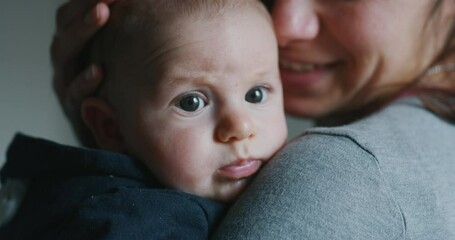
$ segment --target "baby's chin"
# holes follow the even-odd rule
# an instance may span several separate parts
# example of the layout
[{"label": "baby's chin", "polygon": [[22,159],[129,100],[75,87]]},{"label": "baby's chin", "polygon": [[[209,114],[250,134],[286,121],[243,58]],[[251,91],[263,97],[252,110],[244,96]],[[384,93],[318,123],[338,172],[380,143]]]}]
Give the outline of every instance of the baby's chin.
[{"label": "baby's chin", "polygon": [[208,181],[203,184],[201,183],[199,184],[195,183],[190,186],[187,183],[186,186],[181,185],[179,186],[175,186],[175,182],[172,188],[177,189],[184,192],[208,199],[224,203],[231,203],[235,201],[245,189],[252,179],[252,177],[236,180],[220,180],[212,182],[213,181]]},{"label": "baby's chin", "polygon": [[252,178],[247,178],[249,179],[242,179],[234,181],[225,181],[221,183],[219,183],[214,186],[212,191],[206,195],[206,199],[207,198],[217,201],[227,203],[231,203],[235,201],[241,194],[245,189],[249,183],[251,179]]}]

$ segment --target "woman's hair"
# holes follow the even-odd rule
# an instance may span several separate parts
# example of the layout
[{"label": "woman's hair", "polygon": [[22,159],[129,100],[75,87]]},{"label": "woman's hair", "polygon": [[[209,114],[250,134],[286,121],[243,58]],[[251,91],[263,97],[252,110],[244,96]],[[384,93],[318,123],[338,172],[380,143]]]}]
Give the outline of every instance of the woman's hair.
[{"label": "woman's hair", "polygon": [[[451,24],[447,39],[444,46],[440,52],[427,70],[420,76],[412,87],[410,91],[416,94],[422,101],[426,107],[438,115],[452,122],[455,122],[455,18]],[[434,17],[442,11],[443,0],[436,0],[431,11],[430,18]]]}]

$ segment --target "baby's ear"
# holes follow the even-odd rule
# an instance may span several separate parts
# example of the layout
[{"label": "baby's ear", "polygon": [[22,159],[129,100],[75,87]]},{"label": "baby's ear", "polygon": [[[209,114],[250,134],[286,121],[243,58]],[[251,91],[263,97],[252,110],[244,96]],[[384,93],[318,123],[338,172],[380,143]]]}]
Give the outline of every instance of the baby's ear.
[{"label": "baby's ear", "polygon": [[113,108],[107,103],[105,101],[98,98],[89,98],[83,102],[81,110],[81,114],[84,121],[86,125],[91,131],[96,141],[99,148],[105,150],[117,152],[124,152],[124,143],[123,138],[120,134],[119,127]]}]

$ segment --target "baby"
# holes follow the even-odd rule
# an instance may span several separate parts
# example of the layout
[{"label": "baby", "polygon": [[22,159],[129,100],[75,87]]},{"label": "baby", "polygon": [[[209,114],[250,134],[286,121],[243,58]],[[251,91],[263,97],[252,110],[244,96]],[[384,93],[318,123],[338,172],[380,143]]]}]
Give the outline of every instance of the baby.
[{"label": "baby", "polygon": [[[287,136],[278,66],[277,45],[269,15],[259,0],[118,0],[113,6],[110,21],[94,40],[89,52],[89,61],[102,64],[106,74],[104,83],[95,96],[85,101],[81,110],[84,121],[91,130],[100,149],[104,151],[73,148],[23,136],[17,137],[10,148],[7,163],[2,171],[2,178],[19,178],[15,174],[28,166],[39,165],[39,169],[45,169],[41,178],[35,174],[19,213],[10,223],[0,228],[0,239],[56,238],[93,239],[101,236],[105,239],[195,239],[206,238],[224,210],[220,202],[233,202],[257,172],[284,144]],[[26,161],[43,155],[48,161],[33,164]],[[58,176],[50,182],[48,176]]]},{"label": "baby", "polygon": [[277,46],[268,14],[259,1],[229,0],[193,0],[187,1],[175,0],[133,1],[119,1],[114,7],[110,22],[94,43],[92,55],[95,62],[102,64],[106,71],[105,83],[96,98],[90,99],[83,104],[82,115],[101,149],[124,153],[142,161],[157,179],[169,187],[219,201],[232,201],[243,190],[251,176],[257,172],[284,143],[287,135],[282,100],[282,94],[277,63]]}]

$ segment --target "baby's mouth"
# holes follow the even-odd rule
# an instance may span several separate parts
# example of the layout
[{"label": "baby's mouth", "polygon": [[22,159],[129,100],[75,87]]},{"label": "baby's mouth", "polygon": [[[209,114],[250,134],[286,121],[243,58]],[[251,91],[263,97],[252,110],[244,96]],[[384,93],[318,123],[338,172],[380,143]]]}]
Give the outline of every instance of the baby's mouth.
[{"label": "baby's mouth", "polygon": [[232,180],[238,180],[242,179],[247,178],[255,174],[260,168],[263,162],[257,159],[240,159],[228,165],[223,167],[218,170],[218,174],[223,177]]}]

